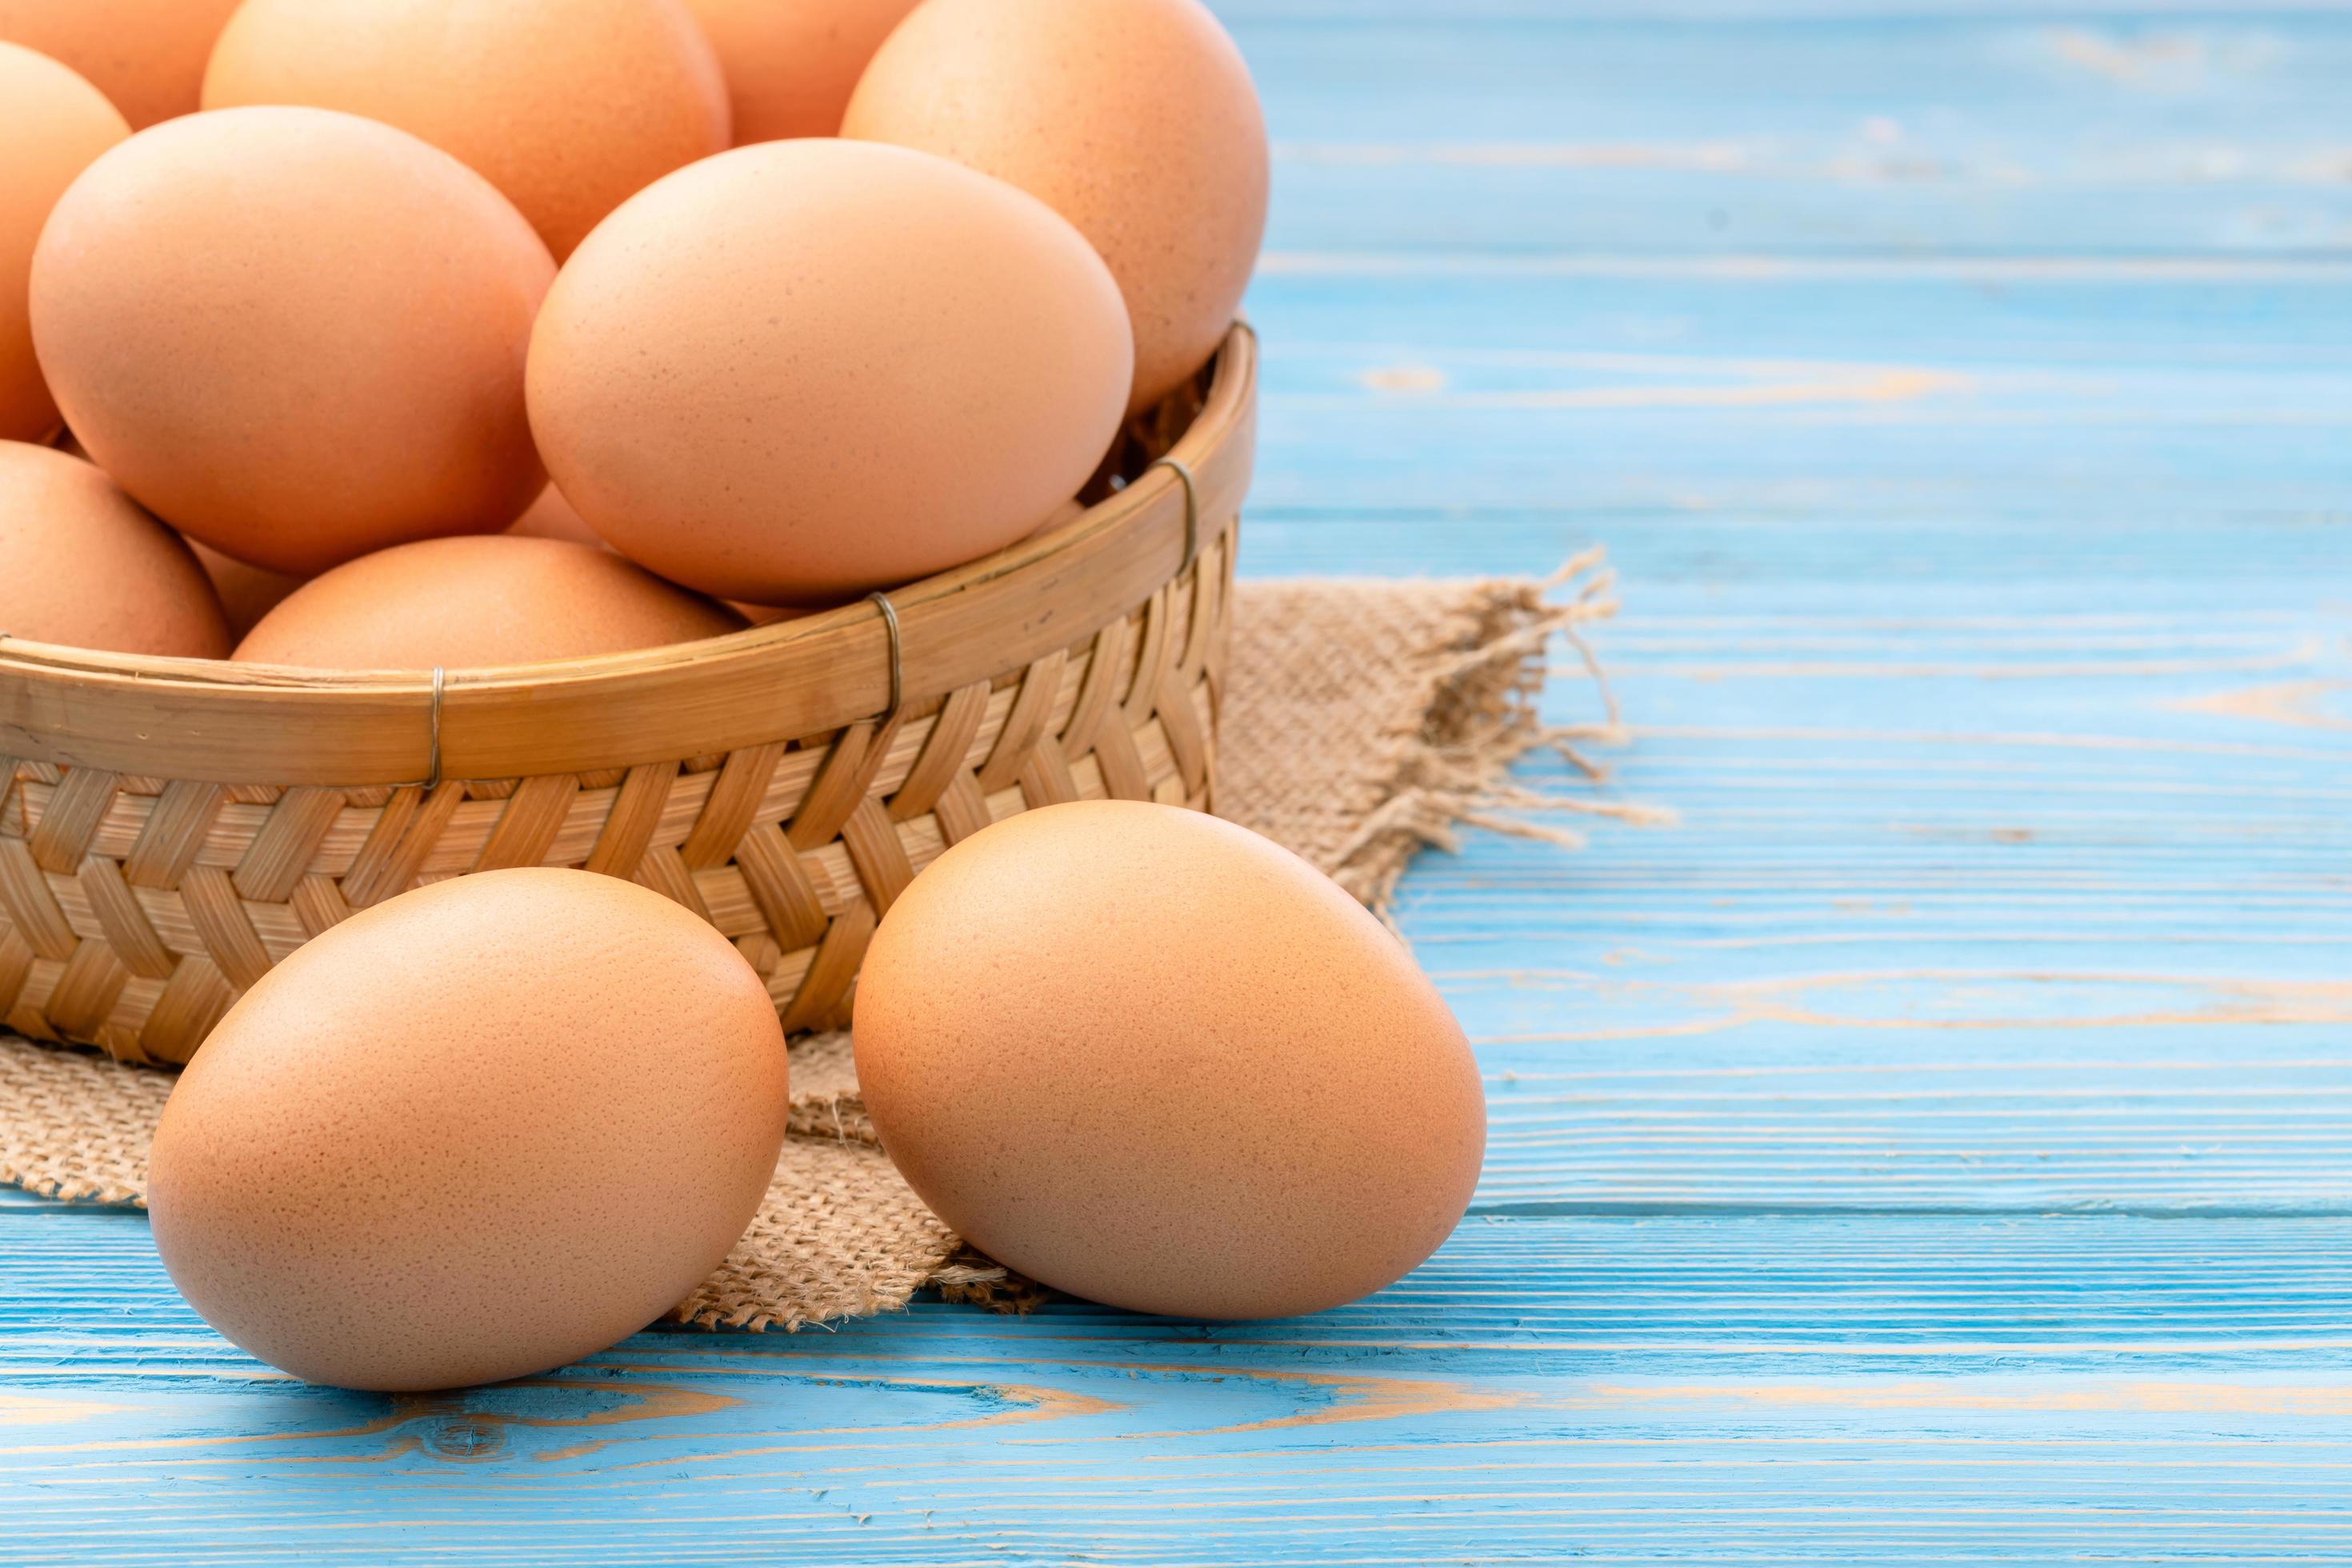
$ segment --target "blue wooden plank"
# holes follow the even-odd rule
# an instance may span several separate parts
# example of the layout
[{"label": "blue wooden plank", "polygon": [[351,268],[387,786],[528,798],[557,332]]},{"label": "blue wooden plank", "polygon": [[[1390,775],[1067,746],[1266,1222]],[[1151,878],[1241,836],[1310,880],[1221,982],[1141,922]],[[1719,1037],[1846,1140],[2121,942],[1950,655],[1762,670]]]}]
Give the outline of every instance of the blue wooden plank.
[{"label": "blue wooden plank", "polygon": [[[1786,550],[1798,576],[1937,579],[1979,527],[1995,530],[1967,573],[2013,579],[2076,611],[2099,608],[2068,571],[2108,566],[2213,576],[2223,589],[2268,577],[2308,604],[2324,584],[2292,581],[2329,549],[2346,511],[2347,364],[2352,362],[2352,268],[2331,282],[2283,284],[2005,282],[1997,288],[1958,278],[1265,279],[1253,296],[1269,346],[1265,452],[1255,517],[1279,526],[1292,518],[1518,512],[1563,513],[1638,568],[1643,549],[1735,530],[1753,539],[1742,555],[1767,569]],[[1253,569],[1325,567],[1346,554],[1269,553],[1264,528],[1251,535]],[[2278,525],[2262,543],[2288,546],[2294,559],[2221,547],[2242,519]],[[1433,565],[1473,526],[1409,536]],[[2022,521],[2039,536],[2022,554],[1999,531]],[[2146,564],[2105,560],[2121,539]],[[1815,548],[1829,530],[1840,560]]]},{"label": "blue wooden plank", "polygon": [[1216,0],[1212,8],[1236,33],[1252,39],[1265,24],[1316,24],[1344,31],[1380,22],[1449,23],[1465,28],[1538,23],[1648,23],[1677,27],[1693,23],[1853,21],[1885,24],[1918,19],[1945,20],[2020,19],[2048,23],[2095,21],[2131,25],[2186,21],[2301,26],[2342,16],[2345,0]]},{"label": "blue wooden plank", "polygon": [[1306,89],[1270,94],[1279,202],[1269,240],[1278,266],[1295,253],[1552,253],[1673,259],[1786,255],[1886,257],[1980,255],[2133,258],[2183,254],[2341,257],[2352,235],[2352,110],[2340,88],[2352,63],[2352,16],[2214,13],[2204,16],[2120,19],[1946,11],[1905,19],[1737,15],[1682,27],[1551,7],[1507,23],[1469,26],[1444,6],[1402,19],[1331,23],[1252,17],[1242,37],[1261,76]]},{"label": "blue wooden plank", "polygon": [[[0,1405],[0,1560],[240,1562],[420,1559],[457,1549],[483,1561],[1067,1562],[1167,1563],[1545,1559],[2042,1561],[2079,1552],[2319,1559],[2347,1528],[2343,1476],[2352,1464],[2352,1387],[2342,1376],[2352,1220],[2242,1222],[2229,1227],[2119,1219],[1735,1218],[1526,1220],[1469,1226],[1426,1270],[1372,1302],[1309,1320],[1266,1325],[1179,1325],[1073,1304],[1014,1321],[932,1305],[814,1337],[649,1333],[553,1378],[449,1396],[394,1399],[312,1390],[272,1376],[207,1338],[160,1278],[135,1216],[68,1216],[2,1206],[0,1281],[42,1279],[32,1300],[0,1293],[10,1403]],[[55,1322],[64,1302],[103,1314],[102,1332]]]},{"label": "blue wooden plank", "polygon": [[[0,1196],[0,1563],[858,1561],[955,1563],[2340,1561],[2352,1557],[2352,1026],[2347,601],[2352,574],[2352,9],[2323,0],[2241,7],[2169,0],[1224,0],[1264,89],[1277,154],[1272,247],[1250,304],[1269,348],[1247,572],[1529,572],[1602,541],[1624,574],[1629,613],[1599,638],[1640,735],[1608,789],[1677,808],[1676,829],[1601,832],[1580,856],[1483,834],[1407,877],[1402,922],[1475,1038],[1494,1108],[1494,1151],[1471,1222],[1427,1268],[1369,1303],[1297,1323],[1213,1327],[1064,1306],[1013,1321],[937,1304],[816,1336],[649,1334],[549,1380],[399,1402],[294,1386],[212,1338],[168,1290],[140,1219]],[[1563,683],[1551,716],[1591,718],[1591,694]],[[1523,783],[1577,788],[1563,763],[1534,760]]]}]

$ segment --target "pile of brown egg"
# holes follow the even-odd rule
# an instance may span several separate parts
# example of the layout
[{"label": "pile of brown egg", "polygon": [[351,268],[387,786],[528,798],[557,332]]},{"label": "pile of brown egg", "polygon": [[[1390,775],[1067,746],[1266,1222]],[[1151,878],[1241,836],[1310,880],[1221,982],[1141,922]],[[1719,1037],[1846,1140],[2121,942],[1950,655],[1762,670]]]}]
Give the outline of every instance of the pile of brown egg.
[{"label": "pile of brown egg", "polygon": [[1065,515],[1125,421],[1192,376],[1221,342],[1249,277],[1266,214],[1267,156],[1262,115],[1239,51],[1197,0],[0,0],[0,630],[17,637],[131,652],[359,669],[507,665],[691,640],[906,582],[991,552]]}]

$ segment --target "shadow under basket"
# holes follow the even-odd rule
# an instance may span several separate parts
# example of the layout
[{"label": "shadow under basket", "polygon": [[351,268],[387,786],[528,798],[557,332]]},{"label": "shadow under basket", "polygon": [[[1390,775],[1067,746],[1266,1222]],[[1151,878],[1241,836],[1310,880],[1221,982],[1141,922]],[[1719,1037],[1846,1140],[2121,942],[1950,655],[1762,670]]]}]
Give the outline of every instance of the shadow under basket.
[{"label": "shadow under basket", "polygon": [[842,1026],[868,938],[895,897],[948,846],[1017,811],[1075,799],[1116,797],[1211,807],[1238,510],[1249,480],[1255,436],[1255,339],[1238,325],[1202,378],[1129,426],[1075,520],[978,562],[849,606],[695,644],[526,667],[448,672],[354,674],[100,653],[16,639],[0,640],[0,1025],[33,1038],[92,1044],[124,1060],[184,1063],[241,992],[312,935],[422,882],[517,865],[574,867],[631,879],[678,900],[727,934],[762,976],[788,1031]]}]

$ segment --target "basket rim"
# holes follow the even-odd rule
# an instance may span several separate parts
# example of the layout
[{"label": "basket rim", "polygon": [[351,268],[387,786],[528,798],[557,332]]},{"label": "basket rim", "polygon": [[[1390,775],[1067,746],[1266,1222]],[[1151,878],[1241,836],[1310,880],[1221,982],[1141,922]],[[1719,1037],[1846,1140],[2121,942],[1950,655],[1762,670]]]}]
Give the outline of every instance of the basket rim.
[{"label": "basket rim", "polygon": [[[863,600],[796,618],[684,644],[526,665],[446,670],[344,671],[110,652],[0,637],[0,763],[14,758],[142,775],[236,784],[375,785],[596,770],[676,759],[835,730],[882,715],[891,700],[891,639],[878,605]],[[1174,471],[1156,467],[1066,523],[968,563],[892,590],[905,690],[934,695],[1033,661],[1145,599],[1185,567],[1185,487]],[[1256,371],[1255,331],[1238,320],[1220,348],[1203,407],[1168,454],[1188,466],[1196,480],[1203,555],[1242,500],[1252,466]]]}]

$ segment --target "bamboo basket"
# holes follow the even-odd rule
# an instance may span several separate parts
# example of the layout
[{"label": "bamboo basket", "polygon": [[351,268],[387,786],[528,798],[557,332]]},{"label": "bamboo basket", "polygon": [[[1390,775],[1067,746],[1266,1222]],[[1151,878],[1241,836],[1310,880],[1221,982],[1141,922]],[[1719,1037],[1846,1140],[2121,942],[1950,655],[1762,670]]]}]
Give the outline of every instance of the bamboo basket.
[{"label": "bamboo basket", "polygon": [[120,1059],[184,1063],[234,1000],[292,950],[348,915],[425,881],[515,865],[567,866],[629,879],[678,900],[728,935],[763,977],[788,1031],[845,1024],[857,966],[881,913],[942,849],[1000,817],[1055,802],[1109,796],[1210,807],[1239,507],[1250,476],[1255,431],[1255,337],[1238,325],[1202,380],[1129,427],[1076,520],[978,562],[866,602],[700,643],[522,668],[358,675],[98,652],[0,639],[0,1023],[27,1037],[96,1045]]}]

